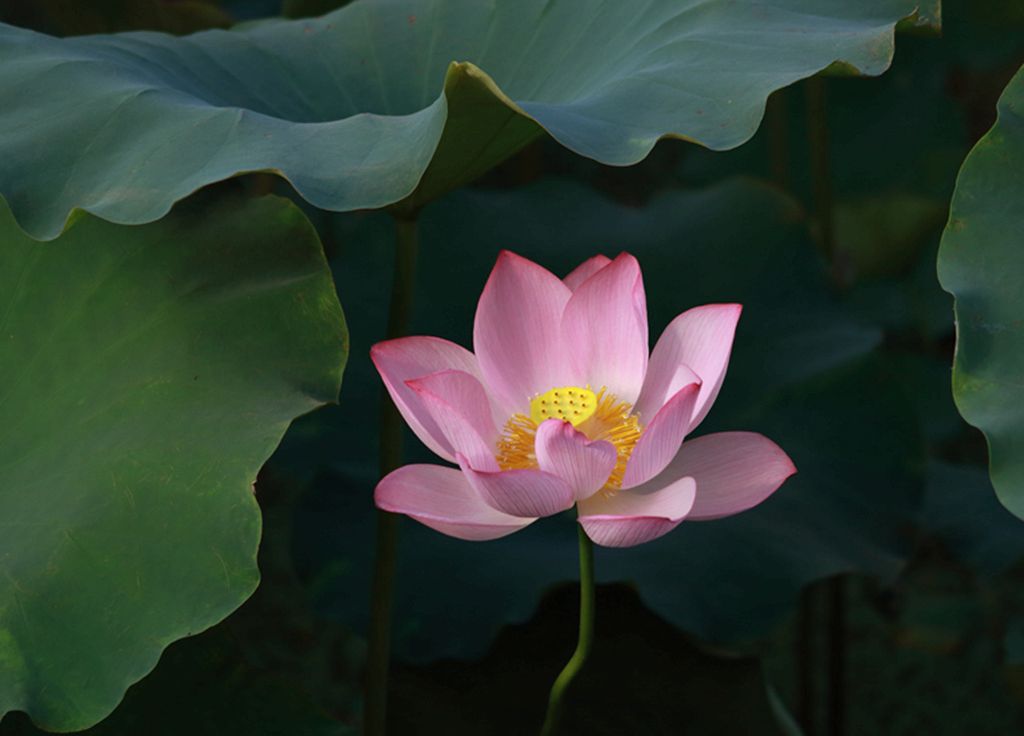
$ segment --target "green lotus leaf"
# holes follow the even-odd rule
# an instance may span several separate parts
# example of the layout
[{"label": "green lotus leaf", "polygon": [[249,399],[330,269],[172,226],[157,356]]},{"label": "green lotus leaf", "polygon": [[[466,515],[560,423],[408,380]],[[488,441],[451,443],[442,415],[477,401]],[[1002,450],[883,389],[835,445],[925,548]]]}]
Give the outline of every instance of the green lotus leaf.
[{"label": "green lotus leaf", "polygon": [[75,207],[119,223],[142,223],[161,218],[176,200],[205,185],[243,172],[268,171],[284,176],[307,201],[320,208],[341,211],[393,205],[405,216],[445,191],[475,178],[545,131],[569,149],[607,164],[630,165],[644,158],[661,137],[686,138],[716,150],[739,146],[756,131],[769,93],[836,63],[870,76],[883,72],[892,60],[895,23],[915,12],[913,0],[781,0],[768,4],[751,0],[655,0],[642,6],[611,0],[531,0],[481,3],[477,0],[361,0],[315,20],[269,21],[229,31],[212,30],[184,37],[137,33],[59,39],[0,24],[0,98],[11,101],[0,114],[0,188],[25,231],[42,240],[56,236]]},{"label": "green lotus leaf", "polygon": [[260,513],[252,490],[257,471],[273,451],[293,418],[336,398],[348,346],[344,320],[315,230],[292,203],[270,197],[244,203],[232,200],[184,203],[162,222],[130,229],[83,215],[56,241],[43,244],[25,237],[0,201],[0,630],[0,713],[23,709],[46,730],[76,730],[96,723],[116,707],[127,687],[150,671],[167,644],[218,623],[250,595],[257,583],[256,551],[260,537]]},{"label": "green lotus leaf", "polygon": [[[548,182],[511,192],[464,191],[441,200],[423,212],[413,333],[442,336],[469,347],[476,302],[500,248],[508,247],[563,275],[594,253],[633,252],[643,268],[652,343],[675,314],[702,303],[742,302],[744,307],[724,388],[698,433],[741,429],[765,433],[789,453],[799,470],[771,499],[752,511],[719,521],[684,524],[663,539],[628,550],[599,550],[596,575],[604,581],[635,581],[645,602],[674,624],[701,636],[728,642],[759,636],[792,607],[806,583],[853,569],[891,579],[909,553],[911,528],[923,490],[923,444],[914,405],[903,396],[902,383],[876,354],[883,332],[850,312],[835,297],[799,206],[776,190],[748,180],[732,180],[703,190],[664,192],[642,208],[627,207],[571,182]],[[297,423],[270,466],[297,479],[319,468],[321,473],[297,514],[296,558],[324,612],[354,626],[365,625],[366,610],[347,591],[369,589],[373,488],[379,478],[375,457],[376,395],[354,387],[380,384],[367,353],[384,328],[383,302],[387,298],[393,230],[386,214],[380,212],[333,216],[338,254],[333,263],[342,292],[362,306],[352,317],[354,350],[342,403]],[[575,523],[570,514],[540,520],[519,533],[492,542],[470,543],[445,537],[412,521],[403,519],[396,586],[395,653],[408,659],[480,655],[502,622],[525,619],[543,590],[557,581],[577,578]],[[407,462],[441,462],[410,435],[406,445]]]},{"label": "green lotus leaf", "polygon": [[1024,360],[1024,293],[1021,288],[1024,258],[1021,248],[1021,234],[1024,229],[1024,67],[1013,78],[999,100],[997,122],[970,152],[960,171],[938,257],[938,275],[943,288],[954,295],[957,330],[957,346],[953,369],[953,394],[964,420],[983,431],[989,443],[991,481],[1000,500],[1013,514],[1024,518],[1024,384],[1021,380]]}]

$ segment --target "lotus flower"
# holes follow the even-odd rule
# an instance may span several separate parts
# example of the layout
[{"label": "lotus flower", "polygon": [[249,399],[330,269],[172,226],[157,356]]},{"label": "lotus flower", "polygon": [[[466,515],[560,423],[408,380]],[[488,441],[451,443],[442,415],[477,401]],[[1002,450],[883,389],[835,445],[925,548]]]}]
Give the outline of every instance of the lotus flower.
[{"label": "lotus flower", "polygon": [[738,304],[714,304],[692,308],[673,319],[649,356],[645,290],[638,261],[625,252],[613,260],[598,255],[584,262],[563,280],[533,262],[509,252],[501,252],[480,298],[474,323],[474,353],[442,338],[417,336],[385,341],[372,347],[371,356],[394,403],[417,436],[439,457],[458,466],[407,465],[381,479],[374,494],[378,508],[407,515],[444,534],[467,540],[490,540],[515,532],[540,518],[578,507],[578,520],[591,540],[602,546],[623,547],[640,544],[664,535],[686,519],[715,519],[750,509],[773,493],[796,469],[785,453],[768,438],[752,432],[723,432],[683,441],[707,414],[722,385],[741,308]]}]

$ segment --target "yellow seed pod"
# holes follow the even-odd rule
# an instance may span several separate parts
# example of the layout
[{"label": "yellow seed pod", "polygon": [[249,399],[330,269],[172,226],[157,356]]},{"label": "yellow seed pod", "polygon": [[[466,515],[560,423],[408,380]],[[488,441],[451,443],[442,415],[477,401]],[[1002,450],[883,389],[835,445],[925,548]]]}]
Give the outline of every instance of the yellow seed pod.
[{"label": "yellow seed pod", "polygon": [[530,410],[531,417],[535,423],[539,424],[545,420],[554,418],[569,421],[573,426],[577,426],[592,416],[597,409],[597,399],[595,393],[586,388],[572,386],[554,388],[536,397],[531,401]]}]

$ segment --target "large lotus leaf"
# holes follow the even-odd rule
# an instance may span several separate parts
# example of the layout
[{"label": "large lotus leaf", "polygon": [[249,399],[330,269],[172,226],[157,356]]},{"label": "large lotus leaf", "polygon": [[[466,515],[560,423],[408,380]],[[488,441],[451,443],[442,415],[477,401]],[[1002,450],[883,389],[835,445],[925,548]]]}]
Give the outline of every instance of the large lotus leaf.
[{"label": "large lotus leaf", "polygon": [[256,551],[260,536],[260,513],[252,492],[256,474],[295,416],[336,398],[347,347],[344,320],[314,228],[294,205],[275,197],[246,202],[186,203],[160,223],[130,229],[83,215],[58,240],[43,244],[26,237],[0,202],[0,470],[0,712],[25,709],[44,729],[67,730],[89,726],[110,713],[131,683],[150,672],[167,643],[211,626],[236,608],[257,585]]},{"label": "large lotus leaf", "polygon": [[[289,489],[276,483],[271,473],[262,475],[256,488],[263,520],[263,537],[259,551],[260,584],[255,593],[223,622],[198,635],[171,644],[161,656],[155,671],[130,688],[116,711],[80,736],[289,736],[353,736],[365,643],[341,627],[328,625],[311,611],[307,597],[294,575],[289,554],[292,509]],[[0,736],[39,736],[43,732],[31,726],[28,718],[13,712],[0,721]]]},{"label": "large lotus leaf", "polygon": [[[499,248],[512,248],[562,273],[596,252],[632,251],[643,264],[654,336],[679,311],[706,302],[739,301],[745,305],[730,371],[721,396],[702,430],[743,429],[765,432],[791,453],[800,471],[770,501],[754,512],[717,522],[685,524],[662,540],[637,549],[600,554],[597,575],[606,580],[637,580],[644,599],[662,616],[693,632],[726,640],[761,633],[790,605],[806,582],[850,569],[892,575],[907,551],[909,527],[920,485],[921,448],[913,412],[887,369],[870,358],[881,331],[847,315],[833,298],[801,212],[787,197],[754,182],[734,181],[707,190],[664,194],[642,209],[623,207],[581,187],[562,182],[510,193],[465,192],[454,195],[424,211],[414,330],[470,344],[473,309]],[[411,521],[402,524],[395,646],[403,657],[479,654],[502,620],[526,618],[544,586],[577,575],[574,523],[569,515],[541,521],[507,539],[476,544],[446,538]],[[332,463],[300,510],[296,556],[327,611],[354,623],[365,623],[365,608],[353,606],[343,591],[368,588],[367,532],[373,514],[375,397],[364,389],[344,394],[345,414],[330,410],[301,423],[276,459],[278,470],[304,473],[318,462],[305,438],[321,430],[320,464]],[[378,213],[338,216],[336,274],[343,291],[357,304],[350,386],[371,386],[377,379],[366,353],[383,331],[382,303],[388,292],[387,275],[379,272],[392,250],[389,218]],[[416,440],[407,442],[409,460],[432,460]]]},{"label": "large lotus leaf", "polygon": [[10,101],[0,113],[0,188],[24,228],[36,238],[53,238],[76,207],[116,222],[141,223],[160,218],[177,199],[206,184],[246,171],[271,171],[286,177],[313,206],[338,211],[398,205],[407,212],[482,173],[544,131],[573,151],[608,164],[627,165],[643,159],[661,136],[683,137],[717,150],[735,147],[755,133],[769,93],[839,61],[865,74],[880,74],[891,63],[894,25],[914,11],[912,0],[779,0],[770,4],[751,0],[654,0],[640,6],[615,0],[531,0],[483,3],[476,0],[361,0],[316,20],[270,21],[232,31],[209,31],[182,38],[142,33],[58,39],[0,24],[0,98]]},{"label": "large lotus leaf", "polygon": [[1024,518],[1024,383],[1020,380],[1024,369],[1024,253],[1021,249],[1021,234],[1024,229],[1024,68],[1016,74],[999,100],[997,124],[974,146],[960,172],[939,254],[938,271],[942,286],[956,297],[957,347],[953,372],[953,395],[964,419],[984,432],[989,443],[991,480],[1000,500],[1012,513]]}]

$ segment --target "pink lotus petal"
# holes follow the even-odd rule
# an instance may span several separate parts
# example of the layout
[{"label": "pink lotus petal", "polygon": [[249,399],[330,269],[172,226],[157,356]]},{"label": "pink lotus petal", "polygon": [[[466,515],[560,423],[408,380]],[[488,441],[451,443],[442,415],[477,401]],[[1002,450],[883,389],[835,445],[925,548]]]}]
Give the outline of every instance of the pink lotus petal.
[{"label": "pink lotus petal", "polygon": [[[424,408],[454,451],[455,458],[465,457],[474,468],[484,471],[497,471],[499,467],[494,452],[497,435],[487,406],[472,407],[472,397],[477,392],[465,379],[475,381],[469,374],[462,374],[465,378],[447,373],[443,375],[435,374],[424,378],[407,381],[408,385],[416,394]],[[477,381],[478,399],[487,400]],[[434,389],[441,391],[444,395],[436,393]]]},{"label": "pink lotus petal", "polygon": [[[674,374],[668,384],[668,392],[664,401],[659,402],[645,402],[645,392],[642,391],[638,403],[634,408],[633,413],[639,416],[642,424],[649,424],[671,397],[684,387],[695,382],[703,383],[701,378],[685,364],[680,364],[676,366]],[[648,376],[650,375],[652,363],[648,369]],[[688,426],[692,421],[692,416],[688,421]],[[640,402],[644,402],[643,406]]]},{"label": "pink lotus petal", "polygon": [[487,505],[459,470],[433,465],[408,465],[395,470],[379,482],[375,491],[375,504],[383,510],[404,514],[446,535],[470,541],[480,541],[500,538],[525,527],[536,520],[505,514]]},{"label": "pink lotus petal", "polygon": [[679,452],[664,473],[651,483],[678,477],[691,476],[697,479],[697,499],[689,518],[693,520],[710,520],[735,514],[756,506],[778,489],[787,478],[796,472],[795,466],[783,450],[768,438],[754,432],[726,432],[707,435],[684,442]]},{"label": "pink lotus petal", "polygon": [[436,423],[423,406],[413,390],[407,386],[406,381],[424,376],[441,370],[452,369],[463,371],[479,379],[480,373],[475,356],[463,347],[441,338],[421,336],[414,336],[380,342],[371,348],[370,355],[392,399],[405,421],[424,444],[443,459],[454,462],[454,451]]},{"label": "pink lotus petal", "polygon": [[649,425],[645,428],[628,461],[622,483],[624,490],[641,485],[663,471],[677,454],[689,427],[695,404],[698,398],[701,386],[699,380],[682,387],[657,413]]},{"label": "pink lotus petal", "polygon": [[690,512],[699,487],[693,478],[681,478],[661,488],[644,487],[628,490],[621,490],[611,497],[599,493],[579,503],[579,521],[590,539],[599,545],[609,547],[630,547],[653,540],[673,530]]},{"label": "pink lotus petal", "polygon": [[736,327],[742,308],[740,304],[713,304],[693,308],[677,316],[664,331],[653,350],[643,389],[636,404],[636,411],[642,416],[652,416],[675,393],[678,367],[683,365],[697,374],[703,382],[689,430],[693,430],[707,414],[719,392],[725,377]]},{"label": "pink lotus petal", "polygon": [[593,275],[612,262],[609,258],[603,255],[596,255],[585,261],[578,266],[562,280],[573,292]]},{"label": "pink lotus petal", "polygon": [[590,441],[584,433],[575,429],[571,423],[558,419],[552,419],[542,422],[536,433],[535,450],[539,468],[564,479],[572,489],[576,500],[584,499],[594,494],[604,486],[614,468],[617,458],[617,452],[614,446],[606,441]]},{"label": "pink lotus petal", "polygon": [[457,454],[458,463],[469,482],[488,505],[511,515],[530,518],[551,515],[569,509],[576,500],[569,483],[554,474],[535,469],[521,469],[492,472],[481,471],[473,468],[467,458]]},{"label": "pink lotus petal", "polygon": [[417,393],[428,392],[443,400],[456,409],[471,425],[484,440],[491,444],[497,441],[499,433],[493,418],[486,392],[478,379],[465,371],[455,370],[443,370],[422,377],[408,380],[406,384]]},{"label": "pink lotus petal", "polygon": [[624,253],[580,285],[569,300],[562,319],[562,329],[571,348],[568,352],[584,381],[573,385],[591,385],[595,390],[604,386],[619,399],[633,404],[640,392],[647,367],[648,353],[648,335],[645,294],[639,264],[633,256]]},{"label": "pink lotus petal", "polygon": [[562,314],[572,292],[563,282],[541,266],[507,251],[502,251],[480,297],[475,319],[473,340],[485,386],[507,416],[517,413],[527,413],[532,396],[558,386],[579,384],[569,361],[569,350],[563,339],[561,325]]}]

